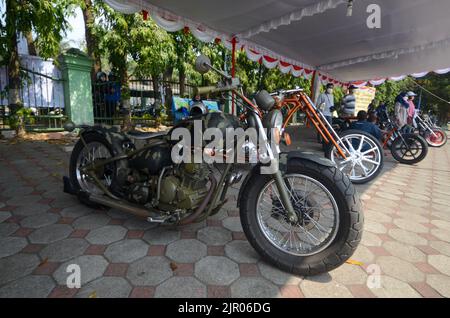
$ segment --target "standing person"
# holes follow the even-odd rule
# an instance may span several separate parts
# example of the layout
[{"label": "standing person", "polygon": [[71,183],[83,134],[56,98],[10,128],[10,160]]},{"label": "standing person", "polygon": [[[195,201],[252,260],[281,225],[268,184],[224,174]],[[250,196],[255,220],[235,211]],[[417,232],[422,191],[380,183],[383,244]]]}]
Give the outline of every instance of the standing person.
[{"label": "standing person", "polygon": [[121,87],[116,76],[112,73],[110,73],[108,77],[107,92],[107,93],[105,97],[106,105],[106,117],[113,117],[115,113],[117,106],[120,101],[121,91]]},{"label": "standing person", "polygon": [[407,121],[410,126],[411,124],[412,126],[414,117],[415,117],[416,109],[414,102],[415,96],[417,96],[418,95],[411,91],[407,92],[407,94],[409,107],[408,110],[408,116]]},{"label": "standing person", "polygon": [[395,117],[398,125],[400,129],[408,123],[408,116],[409,104],[407,96],[407,93],[403,92],[396,97],[395,102]]},{"label": "standing person", "polygon": [[318,97],[316,101],[316,104],[326,119],[331,125],[332,123],[332,113],[334,110],[334,101],[333,90],[334,86],[331,82],[326,85],[326,89],[325,92],[321,93]]},{"label": "standing person", "polygon": [[342,103],[342,117],[346,118],[349,117],[353,117],[355,116],[356,98],[354,94],[357,88],[356,86],[352,85],[350,85],[348,89],[348,94],[344,96]]},{"label": "standing person", "polygon": [[107,77],[105,72],[99,71],[96,75],[96,82],[94,86],[94,117],[104,117],[105,113],[105,101],[107,90],[106,81],[107,83]]}]

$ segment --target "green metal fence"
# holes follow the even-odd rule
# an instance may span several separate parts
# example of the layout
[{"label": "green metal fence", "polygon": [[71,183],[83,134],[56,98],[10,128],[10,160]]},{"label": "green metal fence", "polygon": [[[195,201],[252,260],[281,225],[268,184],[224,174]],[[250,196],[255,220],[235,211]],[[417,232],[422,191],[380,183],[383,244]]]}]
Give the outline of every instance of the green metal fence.
[{"label": "green metal fence", "polygon": [[[63,79],[55,78],[48,75],[40,73],[32,69],[21,68],[22,84],[19,91],[20,97],[26,111],[24,116],[25,122],[25,129],[28,131],[61,131],[66,118],[64,111]],[[0,101],[0,130],[12,129],[14,125],[14,119],[8,106],[8,82],[7,77],[8,71],[6,67],[1,68],[0,85],[0,90],[1,94]]]},{"label": "green metal fence", "polygon": [[[181,92],[180,82],[171,81],[161,81],[156,92],[155,91],[152,79],[131,79],[129,83],[130,95],[130,108],[132,121],[132,125],[146,127],[154,127],[160,124],[170,125],[172,122],[170,116],[170,107],[164,107],[164,105],[171,105],[171,100],[172,96],[179,96]],[[121,88],[120,82],[114,81],[99,81],[92,84],[92,91],[95,123],[111,125],[122,125],[124,121]],[[194,86],[186,84],[182,95],[186,97],[193,97]],[[165,111],[167,116],[160,116]]]}]

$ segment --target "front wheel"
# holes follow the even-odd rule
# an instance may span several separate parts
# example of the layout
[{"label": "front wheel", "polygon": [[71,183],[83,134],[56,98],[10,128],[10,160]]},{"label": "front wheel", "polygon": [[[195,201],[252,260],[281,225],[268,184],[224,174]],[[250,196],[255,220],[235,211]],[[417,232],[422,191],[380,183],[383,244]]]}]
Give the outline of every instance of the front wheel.
[{"label": "front wheel", "polygon": [[411,133],[405,133],[407,134],[402,134],[396,137],[391,146],[391,153],[395,160],[401,163],[406,164],[414,164],[419,162],[423,160],[426,156],[428,152],[428,146],[426,140],[422,137],[418,135]]},{"label": "front wheel", "polygon": [[439,128],[432,128],[433,132],[433,133],[428,132],[423,136],[426,140],[429,146],[434,147],[441,147],[446,144],[447,140],[447,137],[446,132]]},{"label": "front wheel", "polygon": [[335,146],[331,143],[328,144],[325,150],[325,157],[336,163],[338,167],[338,169],[348,176],[353,183],[358,184],[363,184],[372,180],[378,176],[382,169],[384,164],[384,155],[382,146],[378,140],[373,136],[363,131],[351,129],[345,131],[339,135],[342,140],[337,143],[344,151],[346,158],[341,157]]},{"label": "front wheel", "polygon": [[334,167],[323,166],[313,162],[299,159],[289,166],[284,178],[298,219],[295,223],[290,222],[282,203],[275,183],[271,175],[255,175],[248,181],[240,202],[240,216],[244,231],[248,240],[263,258],[283,270],[300,275],[313,275],[329,271],[341,265],[352,255],[361,239],[363,226],[363,217],[360,200],[353,186],[347,176]]}]

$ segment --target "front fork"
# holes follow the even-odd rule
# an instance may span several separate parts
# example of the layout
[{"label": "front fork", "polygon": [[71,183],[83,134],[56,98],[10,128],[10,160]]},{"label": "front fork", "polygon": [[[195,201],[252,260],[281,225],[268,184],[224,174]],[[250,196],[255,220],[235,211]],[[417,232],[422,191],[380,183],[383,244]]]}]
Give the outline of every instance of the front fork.
[{"label": "front fork", "polygon": [[297,223],[298,219],[291,201],[289,191],[288,193],[287,185],[284,180],[282,173],[280,169],[278,169],[276,173],[273,175],[278,191],[280,195],[280,198],[284,208],[286,209],[288,217],[290,222]]},{"label": "front fork", "polygon": [[[276,171],[271,175],[274,179],[280,198],[282,204],[287,213],[289,220],[294,223],[298,221],[298,218],[296,214],[290,198],[290,194],[288,190],[288,185],[285,183],[282,172],[279,168],[279,159],[275,157],[274,153],[274,149],[272,149],[271,143],[268,139],[260,117],[256,114],[252,113],[256,121],[259,134],[263,139],[258,141],[264,143],[269,160],[276,165]],[[275,152],[279,153],[279,146],[275,146]]]}]

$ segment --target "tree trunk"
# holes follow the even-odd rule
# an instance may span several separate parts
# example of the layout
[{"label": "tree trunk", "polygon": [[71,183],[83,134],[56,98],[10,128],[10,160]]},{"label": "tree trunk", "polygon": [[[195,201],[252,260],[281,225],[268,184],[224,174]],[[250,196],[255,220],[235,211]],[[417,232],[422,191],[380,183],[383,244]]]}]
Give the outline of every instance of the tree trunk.
[{"label": "tree trunk", "polygon": [[100,56],[97,54],[98,44],[97,38],[95,36],[93,31],[95,20],[93,9],[93,5],[91,0],[84,0],[84,5],[82,8],[85,30],[85,35],[88,54],[93,60],[93,68],[91,72],[92,80],[95,81],[97,72],[101,71],[101,63]]},{"label": "tree trunk", "polygon": [[30,31],[28,32],[26,32],[24,36],[25,36],[27,43],[29,55],[36,56],[38,55],[37,52],[35,44],[32,36],[32,32]]},{"label": "tree trunk", "polygon": [[[124,121],[122,129],[124,131],[129,131],[133,129],[132,125],[130,97],[130,92],[128,74],[127,68],[125,63],[123,68],[120,70],[121,90],[121,96],[122,104],[124,111]],[[126,58],[123,59],[126,60]]]},{"label": "tree trunk", "polygon": [[186,85],[185,86],[186,78],[186,74],[185,69],[184,67],[179,69],[179,78],[180,92],[180,96],[183,97],[184,97]]},{"label": "tree trunk", "polygon": [[8,46],[9,51],[8,70],[8,102],[10,110],[11,118],[17,122],[14,125],[18,136],[25,135],[24,118],[20,111],[23,107],[23,104],[20,98],[20,88],[21,84],[20,73],[20,62],[17,45],[17,33],[15,24],[18,7],[17,1],[13,0],[7,0],[6,3],[7,4],[6,9],[7,14],[6,21],[6,36],[9,41]]}]

